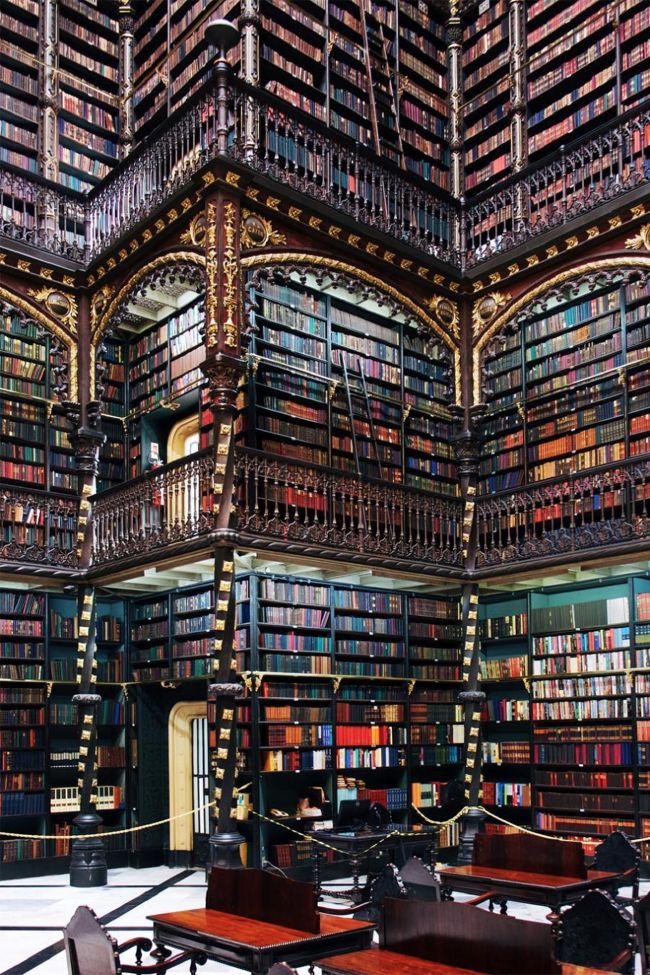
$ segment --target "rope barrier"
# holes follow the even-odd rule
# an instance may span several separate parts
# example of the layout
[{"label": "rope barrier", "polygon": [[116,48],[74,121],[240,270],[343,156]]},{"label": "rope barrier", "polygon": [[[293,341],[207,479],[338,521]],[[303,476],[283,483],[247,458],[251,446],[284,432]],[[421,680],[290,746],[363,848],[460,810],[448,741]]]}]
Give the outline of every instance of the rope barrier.
[{"label": "rope barrier", "polygon": [[437,826],[441,829],[446,826],[453,824],[455,822],[468,812],[472,807],[468,806],[464,806],[460,811],[448,820],[442,821],[432,820],[419,809],[411,802],[411,806],[418,815],[428,823]]},{"label": "rope barrier", "polygon": [[137,826],[118,830],[112,830],[102,833],[61,835],[63,834],[34,834],[0,831],[0,836],[22,839],[45,840],[84,840],[98,838],[102,839],[111,836],[130,834],[169,823],[172,821],[192,815],[196,812],[216,805],[215,801],[211,801],[184,812],[168,818]]}]

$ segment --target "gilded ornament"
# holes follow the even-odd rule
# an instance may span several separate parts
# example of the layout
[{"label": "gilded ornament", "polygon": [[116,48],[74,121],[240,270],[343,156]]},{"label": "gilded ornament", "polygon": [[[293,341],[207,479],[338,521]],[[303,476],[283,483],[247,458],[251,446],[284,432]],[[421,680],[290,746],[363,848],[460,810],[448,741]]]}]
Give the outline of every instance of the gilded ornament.
[{"label": "gilded ornament", "polygon": [[296,220],[300,220],[303,211],[299,208],[292,206],[288,209],[288,214],[290,218]]},{"label": "gilded ornament", "polygon": [[644,249],[650,251],[650,223],[642,226],[634,237],[626,239],[625,244],[625,249],[636,250],[640,250]]},{"label": "gilded ornament", "polygon": [[587,236],[587,239],[592,239],[598,236],[600,232],[598,226],[594,226],[587,228],[586,232]]},{"label": "gilded ornament", "polygon": [[139,249],[139,243],[136,239],[132,239],[130,242],[129,247],[130,252],[133,253]]},{"label": "gilded ornament", "polygon": [[378,245],[374,243],[368,243],[366,246],[366,252],[372,254],[372,255],[376,255],[378,250]]},{"label": "gilded ornament", "polygon": [[75,300],[57,289],[49,288],[42,288],[40,289],[29,289],[28,294],[45,306],[49,313],[59,320],[70,330],[75,330],[77,318],[77,308]]},{"label": "gilded ornament", "polygon": [[567,249],[571,249],[577,246],[579,242],[579,240],[577,236],[574,235],[565,239],[565,244]]},{"label": "gilded ornament", "polygon": [[29,271],[31,267],[31,261],[25,260],[26,259],[21,259],[17,261],[17,268],[22,271]]},{"label": "gilded ornament", "polygon": [[225,179],[227,183],[234,186],[238,186],[240,182],[241,176],[240,174],[233,171],[228,171],[226,175]]},{"label": "gilded ornament", "polygon": [[402,259],[400,263],[400,268],[405,270],[409,270],[412,266],[414,262],[410,259]]},{"label": "gilded ornament", "polygon": [[217,207],[215,202],[208,202],[207,209],[206,245],[207,269],[206,296],[206,340],[208,348],[218,345],[218,333],[217,310],[218,299],[217,290]]},{"label": "gilded ornament", "polygon": [[0,264],[4,264],[6,260],[7,254],[4,252],[0,252]]},{"label": "gilded ornament", "polygon": [[277,198],[269,196],[267,196],[266,201],[266,206],[272,209],[277,210],[281,201]]},{"label": "gilded ornament", "polygon": [[623,222],[621,216],[616,216],[608,219],[609,225],[611,229],[615,229],[621,226]]},{"label": "gilded ornament", "polygon": [[158,219],[155,223],[154,225],[156,230],[156,232],[161,232],[164,228],[165,230],[165,223],[162,219]]},{"label": "gilded ornament", "polygon": [[199,247],[203,247],[206,237],[206,221],[204,213],[199,213],[191,221],[188,228],[181,234],[180,239],[182,243]]},{"label": "gilded ornament", "polygon": [[428,268],[421,266],[420,265],[417,272],[418,276],[425,278],[427,277],[428,273]]},{"label": "gilded ornament", "polygon": [[501,276],[500,272],[494,272],[490,273],[489,278],[491,284],[496,284],[501,280]]},{"label": "gilded ornament", "polygon": [[350,234],[347,243],[355,247],[358,247],[361,239],[358,235]]},{"label": "gilded ornament", "polygon": [[322,219],[313,216],[309,218],[309,226],[315,229],[319,229],[322,222]]},{"label": "gilded ornament", "polygon": [[475,337],[479,335],[484,328],[494,319],[500,308],[506,305],[511,298],[511,293],[505,292],[493,291],[473,304],[472,317],[473,333]]},{"label": "gilded ornament", "polygon": [[343,229],[334,225],[329,226],[328,234],[331,236],[338,239]]},{"label": "gilded ornament", "polygon": [[237,344],[237,331],[235,323],[237,308],[238,289],[237,284],[239,270],[236,249],[236,208],[232,202],[227,202],[224,207],[224,227],[225,241],[223,263],[223,275],[224,279],[223,300],[225,319],[223,323],[224,343],[231,348],[235,348]]},{"label": "gilded ornament", "polygon": [[537,255],[533,254],[534,255],[530,255],[526,258],[528,266],[531,267],[537,265],[539,262],[539,258]]},{"label": "gilded ornament", "polygon": [[171,209],[171,210],[167,212],[167,216],[170,223],[177,219],[178,217],[178,211],[174,208]]},{"label": "gilded ornament", "polygon": [[246,189],[246,195],[247,197],[256,201],[258,200],[260,189],[250,187]]},{"label": "gilded ornament", "polygon": [[205,185],[211,185],[215,181],[215,177],[212,172],[208,172],[204,174],[203,173],[202,178]]},{"label": "gilded ornament", "polygon": [[518,263],[514,263],[508,266],[508,271],[510,275],[512,275],[516,274],[520,270],[519,265]]},{"label": "gilded ornament", "polygon": [[434,296],[427,302],[427,306],[433,313],[438,322],[447,330],[451,331],[453,335],[458,335],[458,310],[456,304],[446,297],[438,296]]},{"label": "gilded ornament", "polygon": [[546,248],[546,253],[548,258],[553,258],[559,253],[557,245],[554,245]]},{"label": "gilded ornament", "polygon": [[394,252],[386,251],[385,250],[383,257],[384,260],[390,263],[392,263],[394,260],[396,256]]},{"label": "gilded ornament", "polygon": [[151,240],[153,235],[151,230],[149,229],[145,229],[142,235],[144,243],[145,242],[149,242],[147,241]]},{"label": "gilded ornament", "polygon": [[636,218],[644,215],[646,211],[644,204],[640,203],[630,208],[631,217]]},{"label": "gilded ornament", "polygon": [[270,221],[244,208],[240,225],[240,243],[242,248],[248,249],[270,245],[286,245],[286,236],[275,229]]},{"label": "gilded ornament", "polygon": [[47,279],[51,279],[53,275],[53,270],[49,268],[41,268],[40,271],[40,276],[45,278]]}]

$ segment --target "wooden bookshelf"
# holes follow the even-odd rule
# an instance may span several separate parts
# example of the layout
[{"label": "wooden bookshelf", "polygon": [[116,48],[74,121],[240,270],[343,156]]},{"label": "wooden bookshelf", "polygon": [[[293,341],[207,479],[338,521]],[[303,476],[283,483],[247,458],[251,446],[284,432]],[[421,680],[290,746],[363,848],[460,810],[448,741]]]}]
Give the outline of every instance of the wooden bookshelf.
[{"label": "wooden bookshelf", "polygon": [[9,0],[3,10],[3,36],[0,42],[0,134],[1,138],[0,161],[19,167],[23,171],[34,173],[38,171],[37,157],[39,116],[38,111],[38,53],[39,7],[37,0]]},{"label": "wooden bookshelf", "polygon": [[469,193],[484,188],[486,183],[508,175],[510,166],[509,77],[509,32],[507,0],[498,0],[488,5],[481,5],[477,16],[473,16],[466,25],[463,40],[464,136],[465,190]]},{"label": "wooden bookshelf", "polygon": [[484,362],[484,390],[491,414],[485,425],[484,458],[481,463],[481,490],[499,491],[584,470],[650,452],[647,417],[650,371],[644,350],[650,323],[650,290],[635,283],[588,292],[584,288],[579,296],[557,303],[550,312],[533,313],[522,327],[488,349]]},{"label": "wooden bookshelf", "polygon": [[379,479],[451,493],[455,492],[454,467],[448,441],[450,428],[448,363],[436,341],[429,346],[406,326],[393,323],[305,287],[266,281],[255,292],[253,353],[257,368],[248,385],[249,425],[247,444],[262,450]]},{"label": "wooden bookshelf", "polygon": [[531,802],[530,727],[530,703],[524,680],[528,672],[528,600],[526,594],[511,597],[491,596],[479,602],[480,665],[486,699],[482,714],[482,732],[485,763],[483,767],[483,802],[501,816],[522,824],[530,824]]}]

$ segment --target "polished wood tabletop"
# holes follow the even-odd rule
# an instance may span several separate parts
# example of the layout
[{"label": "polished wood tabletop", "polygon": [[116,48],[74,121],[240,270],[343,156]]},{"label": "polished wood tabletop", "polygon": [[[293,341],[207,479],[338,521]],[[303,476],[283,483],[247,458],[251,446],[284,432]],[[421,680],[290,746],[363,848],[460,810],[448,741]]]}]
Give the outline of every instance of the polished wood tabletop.
[{"label": "polished wood tabletop", "polygon": [[[386,975],[391,972],[395,975],[486,975],[475,969],[461,968],[444,963],[421,959],[398,952],[383,949],[373,948],[366,950],[327,958],[321,962],[322,975]],[[567,964],[561,964],[562,975],[611,975],[600,970]]]},{"label": "polished wood tabletop", "polygon": [[372,930],[375,926],[372,922],[355,920],[351,918],[320,914],[320,932],[311,933],[272,923],[236,916],[228,913],[205,908],[201,908],[150,916],[154,924],[185,929],[199,935],[204,935],[237,944],[259,948],[267,948],[283,944],[318,940],[323,938],[357,931]]},{"label": "polished wood tabletop", "polygon": [[456,879],[466,879],[472,881],[483,881],[487,884],[507,883],[529,888],[548,888],[554,890],[576,887],[587,889],[601,885],[607,885],[620,878],[620,873],[589,870],[586,878],[561,876],[518,869],[509,869],[480,865],[466,865],[462,866],[439,868],[441,879],[452,882]]}]

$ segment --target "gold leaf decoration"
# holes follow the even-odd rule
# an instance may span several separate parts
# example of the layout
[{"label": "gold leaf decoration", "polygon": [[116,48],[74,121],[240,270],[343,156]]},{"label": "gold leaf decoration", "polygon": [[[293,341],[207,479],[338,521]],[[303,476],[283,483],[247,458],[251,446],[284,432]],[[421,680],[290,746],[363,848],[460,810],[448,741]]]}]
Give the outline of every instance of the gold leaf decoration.
[{"label": "gold leaf decoration", "polygon": [[640,250],[644,249],[650,251],[650,223],[642,226],[634,237],[628,238],[625,242],[625,249]]},{"label": "gold leaf decoration", "polygon": [[286,236],[273,228],[271,221],[244,208],[240,224],[240,244],[243,249],[248,249],[272,245],[277,246],[286,245]]},{"label": "gold leaf decoration", "polygon": [[472,311],[472,324],[474,337],[477,337],[482,331],[496,316],[498,312],[511,298],[511,294],[507,292],[492,291],[474,303]]}]

